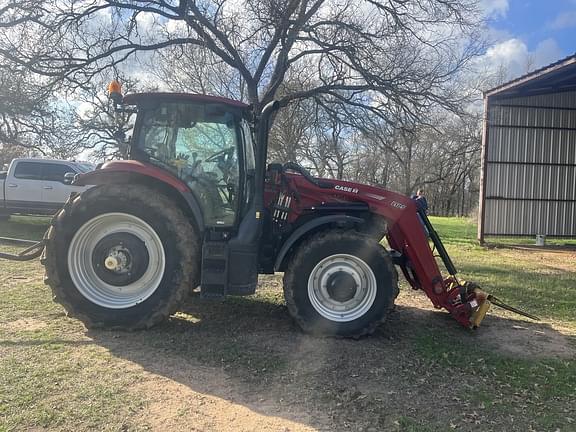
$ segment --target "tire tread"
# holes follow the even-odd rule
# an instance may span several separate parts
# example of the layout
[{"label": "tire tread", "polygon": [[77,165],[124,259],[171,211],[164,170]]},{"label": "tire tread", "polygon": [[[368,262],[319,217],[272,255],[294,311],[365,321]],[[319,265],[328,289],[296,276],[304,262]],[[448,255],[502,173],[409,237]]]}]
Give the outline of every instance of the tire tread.
[{"label": "tire tread", "polygon": [[[46,246],[41,261],[45,267],[45,275],[44,282],[51,288],[54,300],[63,306],[68,316],[76,318],[83,322],[87,328],[103,328],[129,330],[136,330],[149,328],[163,321],[176,312],[179,306],[185,298],[199,282],[199,259],[195,260],[193,251],[199,252],[199,239],[192,226],[183,213],[169,198],[148,187],[141,185],[104,185],[91,188],[79,195],[72,195],[61,210],[52,218],[51,225],[45,235]],[[59,238],[74,235],[70,231],[73,219],[79,214],[86,210],[90,204],[104,198],[111,198],[128,201],[132,200],[143,201],[164,216],[166,220],[166,227],[174,233],[177,241],[174,247],[178,248],[178,254],[181,258],[181,271],[176,282],[177,286],[173,290],[167,302],[159,304],[151,313],[127,326],[109,325],[105,322],[96,320],[88,314],[81,312],[66,294],[66,289],[59,275],[58,249]]]},{"label": "tire tread", "polygon": [[386,266],[388,271],[392,276],[392,285],[394,288],[389,303],[389,309],[381,311],[379,319],[371,321],[365,326],[356,332],[345,337],[359,338],[373,333],[379,325],[386,321],[390,311],[394,308],[394,299],[399,295],[398,278],[397,273],[391,258],[385,248],[372,238],[356,231],[348,230],[327,230],[316,234],[304,241],[292,255],[286,267],[283,279],[285,301],[290,313],[299,326],[306,332],[318,335],[331,336],[337,336],[337,335],[317,333],[312,325],[303,316],[295,299],[295,291],[298,287],[295,279],[299,269],[303,266],[307,255],[327,241],[336,240],[351,240],[364,242],[367,248],[371,247],[375,249],[379,256],[378,258],[382,265]]}]

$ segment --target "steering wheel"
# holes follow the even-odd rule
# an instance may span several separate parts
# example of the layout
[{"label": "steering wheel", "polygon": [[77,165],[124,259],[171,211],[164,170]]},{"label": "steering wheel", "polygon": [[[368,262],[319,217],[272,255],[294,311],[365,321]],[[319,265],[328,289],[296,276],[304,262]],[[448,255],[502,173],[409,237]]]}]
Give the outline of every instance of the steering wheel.
[{"label": "steering wheel", "polygon": [[214,153],[206,158],[204,162],[216,162],[220,161],[225,162],[226,160],[231,158],[236,148],[234,147],[231,147],[224,149]]}]

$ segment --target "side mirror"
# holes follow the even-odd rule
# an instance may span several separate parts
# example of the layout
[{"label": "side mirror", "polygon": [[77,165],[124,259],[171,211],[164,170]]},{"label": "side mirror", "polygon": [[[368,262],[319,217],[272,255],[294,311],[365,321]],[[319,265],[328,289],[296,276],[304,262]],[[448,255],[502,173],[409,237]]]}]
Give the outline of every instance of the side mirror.
[{"label": "side mirror", "polygon": [[69,185],[71,185],[73,182],[77,174],[78,173],[72,172],[67,172],[69,173],[65,173],[64,176],[63,183]]}]

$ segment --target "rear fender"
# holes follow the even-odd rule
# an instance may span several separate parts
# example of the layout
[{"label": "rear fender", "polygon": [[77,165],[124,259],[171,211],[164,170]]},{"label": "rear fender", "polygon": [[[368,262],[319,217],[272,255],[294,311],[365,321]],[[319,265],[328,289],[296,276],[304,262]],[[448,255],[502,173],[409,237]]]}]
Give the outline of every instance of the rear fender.
[{"label": "rear fender", "polygon": [[276,257],[274,268],[275,271],[284,271],[288,255],[292,248],[300,243],[300,241],[307,237],[311,234],[331,226],[335,226],[339,228],[349,228],[362,225],[365,221],[364,219],[357,217],[346,215],[329,215],[316,218],[306,223],[295,230],[285,241]]},{"label": "rear fender", "polygon": [[182,209],[195,223],[201,233],[204,229],[204,223],[202,210],[196,198],[188,186],[179,179],[158,168],[140,163],[135,161],[117,161],[107,163],[100,169],[84,174],[78,176],[73,184],[79,186],[113,184],[144,184],[173,199]]}]

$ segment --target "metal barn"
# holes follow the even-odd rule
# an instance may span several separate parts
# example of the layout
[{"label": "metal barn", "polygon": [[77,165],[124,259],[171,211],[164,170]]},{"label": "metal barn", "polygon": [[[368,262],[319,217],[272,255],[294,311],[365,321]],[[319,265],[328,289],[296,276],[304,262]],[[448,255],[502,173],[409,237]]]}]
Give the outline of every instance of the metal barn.
[{"label": "metal barn", "polygon": [[484,241],[485,236],[527,236],[544,235],[554,237],[576,237],[576,55],[569,57],[484,93],[484,114],[478,236],[480,242]]}]

